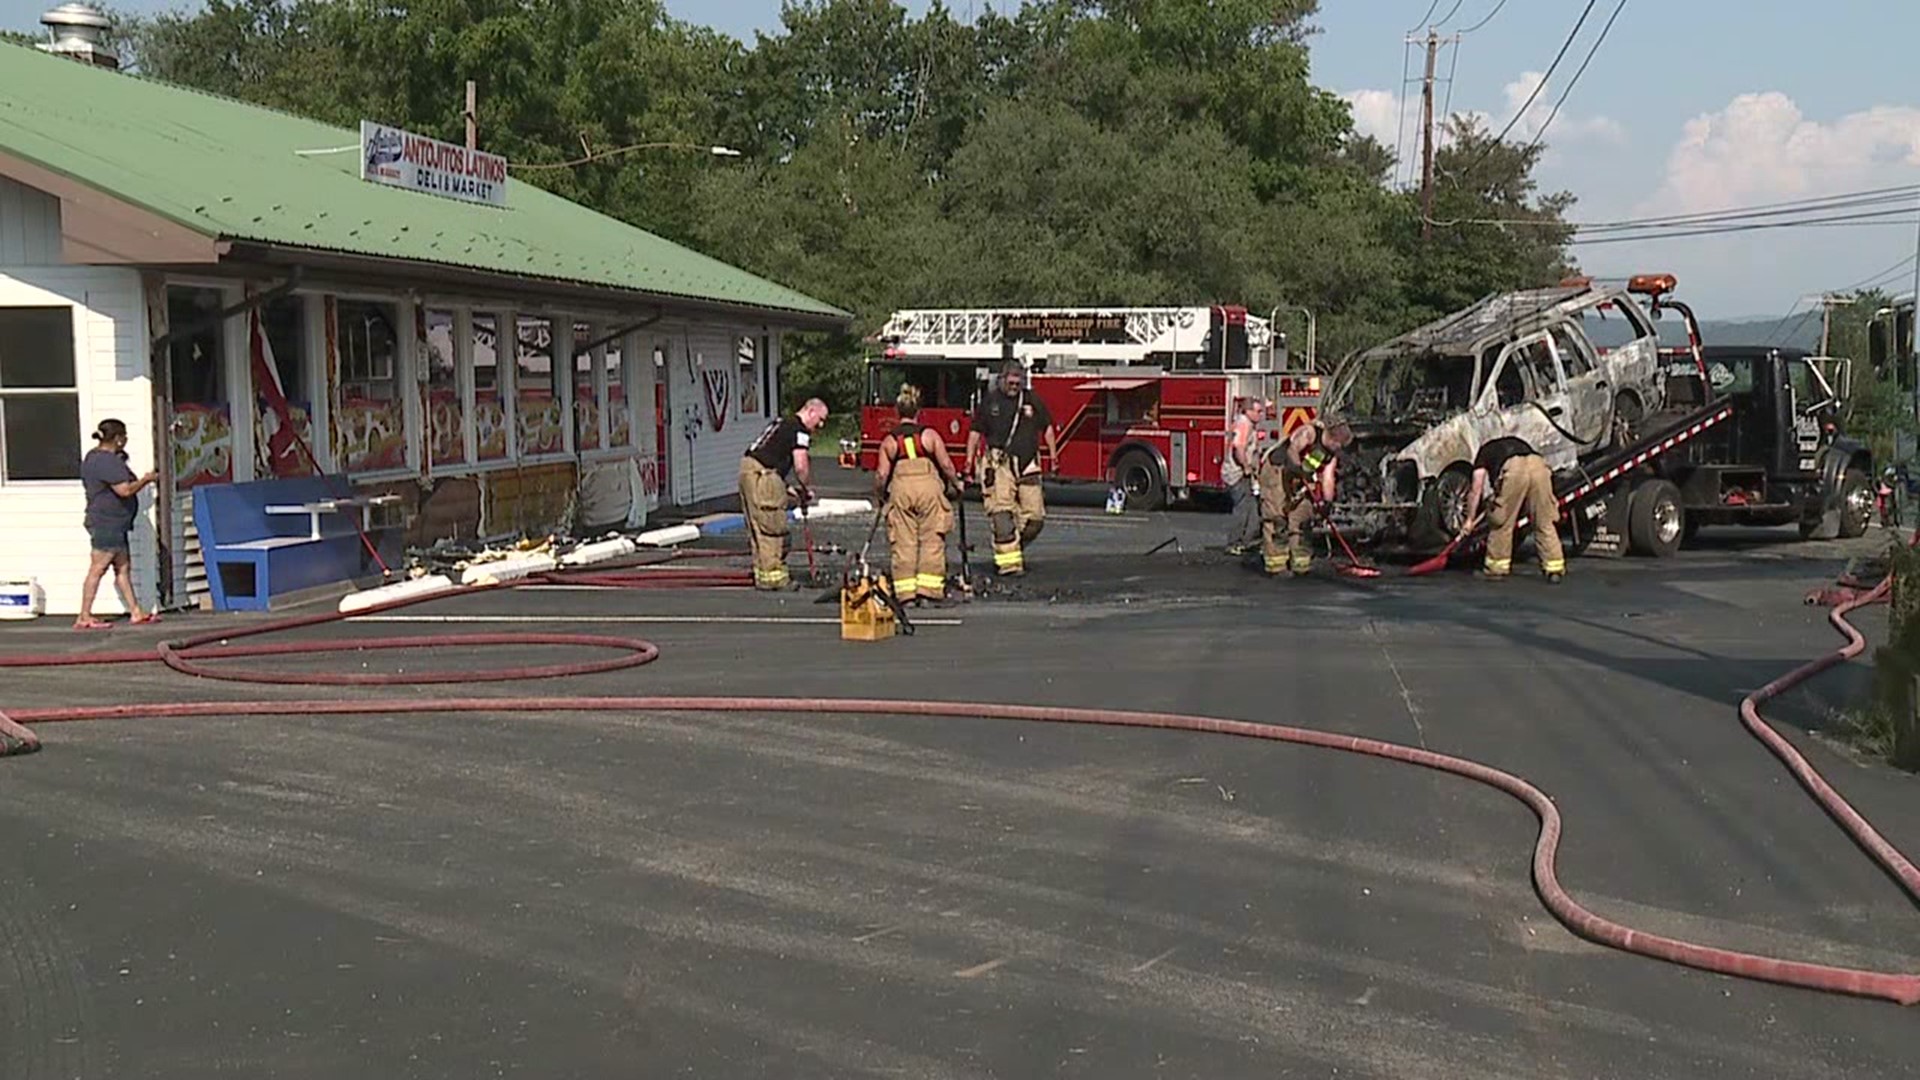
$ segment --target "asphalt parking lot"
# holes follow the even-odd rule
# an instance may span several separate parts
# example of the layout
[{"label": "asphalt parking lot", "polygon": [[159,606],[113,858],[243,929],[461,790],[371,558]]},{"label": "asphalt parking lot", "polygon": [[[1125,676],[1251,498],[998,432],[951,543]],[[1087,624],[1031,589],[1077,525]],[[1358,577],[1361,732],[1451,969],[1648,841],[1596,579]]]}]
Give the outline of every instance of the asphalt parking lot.
[{"label": "asphalt parking lot", "polygon": [[[1212,736],[958,719],[610,712],[522,715],[476,709],[454,715],[145,720],[46,726],[44,752],[0,765],[0,1076],[8,1077],[1092,1077],[1813,1077],[1903,1075],[1912,1063],[1912,1017],[1896,1007],[1707,975],[1592,946],[1555,924],[1528,884],[1534,821],[1506,796],[1439,774],[1319,751]],[[447,598],[369,620],[299,631],[306,638],[544,626],[644,636],[662,649],[655,664],[551,685],[472,684],[459,692],[913,697],[1170,710],[1351,732],[1460,754],[1521,773],[1553,795],[1567,820],[1561,880],[1594,910],[1647,930],[1822,962],[1920,971],[1914,909],[1737,725],[1738,697],[1839,640],[1801,597],[1887,537],[1845,544],[1712,532],[1674,561],[1577,559],[1564,586],[1523,579],[1491,587],[1460,571],[1425,579],[1267,581],[1220,553],[1221,514],[1100,514],[1096,498],[1057,510],[1020,586],[923,614],[915,636],[867,646],[838,641],[833,609],[808,594],[522,590]],[[1858,665],[1811,684],[1771,713],[1895,844],[1920,851],[1919,780],[1856,761],[1816,734],[1863,681]],[[314,697],[315,690],[192,681],[152,666],[8,673],[0,706]],[[83,637],[49,621],[0,630],[0,652],[122,648],[221,625],[203,615]],[[376,662],[478,670],[505,662],[498,651],[445,647]],[[815,522],[815,546],[858,550],[865,521]],[[340,669],[340,657],[276,664]]]}]

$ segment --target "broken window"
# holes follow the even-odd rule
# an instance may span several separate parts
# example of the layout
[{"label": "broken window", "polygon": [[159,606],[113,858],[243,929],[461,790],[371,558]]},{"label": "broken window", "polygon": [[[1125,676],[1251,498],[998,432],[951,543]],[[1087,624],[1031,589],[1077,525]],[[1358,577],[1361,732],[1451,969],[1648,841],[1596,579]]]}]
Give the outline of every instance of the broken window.
[{"label": "broken window", "polygon": [[1361,362],[1346,396],[1360,414],[1399,417],[1419,415],[1442,416],[1471,407],[1477,366],[1473,356],[1427,354],[1378,358]]},{"label": "broken window", "polygon": [[1594,365],[1584,342],[1579,340],[1570,327],[1558,324],[1551,329],[1550,334],[1567,379],[1576,379],[1592,371]]}]

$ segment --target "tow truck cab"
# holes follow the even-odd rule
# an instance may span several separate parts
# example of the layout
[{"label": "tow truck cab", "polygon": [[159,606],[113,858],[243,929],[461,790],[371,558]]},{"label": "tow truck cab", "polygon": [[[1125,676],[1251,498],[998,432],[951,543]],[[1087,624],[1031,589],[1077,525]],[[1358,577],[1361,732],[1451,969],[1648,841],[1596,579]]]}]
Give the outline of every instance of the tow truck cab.
[{"label": "tow truck cab", "polygon": [[[1865,532],[1872,510],[1872,456],[1862,442],[1839,432],[1841,400],[1810,355],[1801,350],[1760,346],[1706,346],[1701,353],[1713,397],[1734,405],[1731,418],[1696,442],[1674,468],[1671,478],[1679,487],[1687,535],[1705,525],[1800,526],[1803,535],[1812,535],[1829,512],[1839,512],[1839,536],[1852,538]],[[1700,367],[1687,351],[1669,354],[1669,405],[1702,404]]]}]

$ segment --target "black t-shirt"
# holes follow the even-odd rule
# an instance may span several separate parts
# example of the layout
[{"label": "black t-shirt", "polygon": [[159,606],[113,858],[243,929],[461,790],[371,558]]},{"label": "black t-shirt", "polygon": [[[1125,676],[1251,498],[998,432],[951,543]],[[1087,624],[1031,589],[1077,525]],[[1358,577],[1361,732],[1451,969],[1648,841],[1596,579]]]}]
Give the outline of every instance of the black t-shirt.
[{"label": "black t-shirt", "polygon": [[981,432],[989,449],[1005,449],[1021,466],[1037,460],[1041,433],[1053,423],[1045,403],[1029,390],[1011,397],[997,387],[987,393],[976,408],[971,421],[973,430]]},{"label": "black t-shirt", "polygon": [[1506,436],[1489,441],[1481,447],[1473,463],[1474,468],[1486,470],[1490,480],[1497,481],[1506,463],[1512,458],[1535,455],[1536,451],[1523,439],[1513,436]]},{"label": "black t-shirt", "polygon": [[810,442],[810,433],[796,416],[788,416],[774,421],[770,421],[744,454],[762,465],[785,476],[792,471],[794,449],[808,449]]}]

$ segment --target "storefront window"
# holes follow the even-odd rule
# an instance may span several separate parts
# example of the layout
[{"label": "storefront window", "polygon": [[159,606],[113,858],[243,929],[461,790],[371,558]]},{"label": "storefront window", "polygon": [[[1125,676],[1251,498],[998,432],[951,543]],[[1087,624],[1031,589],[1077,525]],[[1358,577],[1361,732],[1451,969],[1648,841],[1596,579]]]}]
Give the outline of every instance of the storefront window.
[{"label": "storefront window", "polygon": [[[249,369],[254,395],[254,434],[256,475],[263,477],[306,476],[314,472],[308,453],[313,439],[305,330],[306,300],[284,295],[249,313]],[[291,426],[284,422],[274,400],[276,392],[284,402]]]},{"label": "storefront window", "polygon": [[633,444],[632,419],[626,388],[626,375],[623,364],[623,339],[615,339],[606,346],[605,351],[609,444],[610,448],[627,448]]},{"label": "storefront window", "polygon": [[341,377],[341,403],[334,419],[340,460],[347,471],[364,473],[400,469],[407,465],[404,405],[400,396],[398,361],[399,332],[394,308],[388,304],[340,299],[334,303],[334,324]]},{"label": "storefront window", "polygon": [[231,411],[225,376],[223,338],[219,323],[212,321],[225,304],[219,290],[183,287],[167,288],[168,320],[173,336],[169,345],[169,387],[172,418],[169,440],[172,446],[174,486],[183,490],[204,484],[229,482],[233,479]]},{"label": "storefront window", "polygon": [[0,482],[78,480],[80,464],[86,446],[82,443],[73,338],[73,309],[69,306],[0,308]]},{"label": "storefront window", "polygon": [[[565,449],[562,397],[555,391],[556,369],[553,356],[552,326],[546,319],[532,317],[519,318],[516,376],[517,419],[521,457],[563,453]],[[558,371],[565,372],[568,368],[561,366]]]},{"label": "storefront window", "polygon": [[436,467],[465,463],[463,411],[459,389],[454,314],[449,311],[417,309],[420,342],[418,354],[427,374],[426,427],[429,463]]},{"label": "storefront window", "polygon": [[738,339],[736,349],[739,365],[738,381],[740,398],[739,409],[742,417],[754,417],[761,413],[761,386],[759,355],[756,340],[750,336],[743,336]]},{"label": "storefront window", "polygon": [[476,312],[471,316],[472,358],[474,389],[474,414],[477,459],[482,462],[505,460],[508,456],[508,422],[506,404],[501,386],[499,357],[498,320],[494,314]]},{"label": "storefront window", "polygon": [[574,418],[576,438],[575,447],[581,450],[597,450],[601,446],[599,430],[600,404],[594,381],[594,367],[605,355],[602,347],[582,352],[583,347],[594,341],[597,336],[592,326],[586,323],[574,323],[572,348],[575,352],[573,369]]}]

